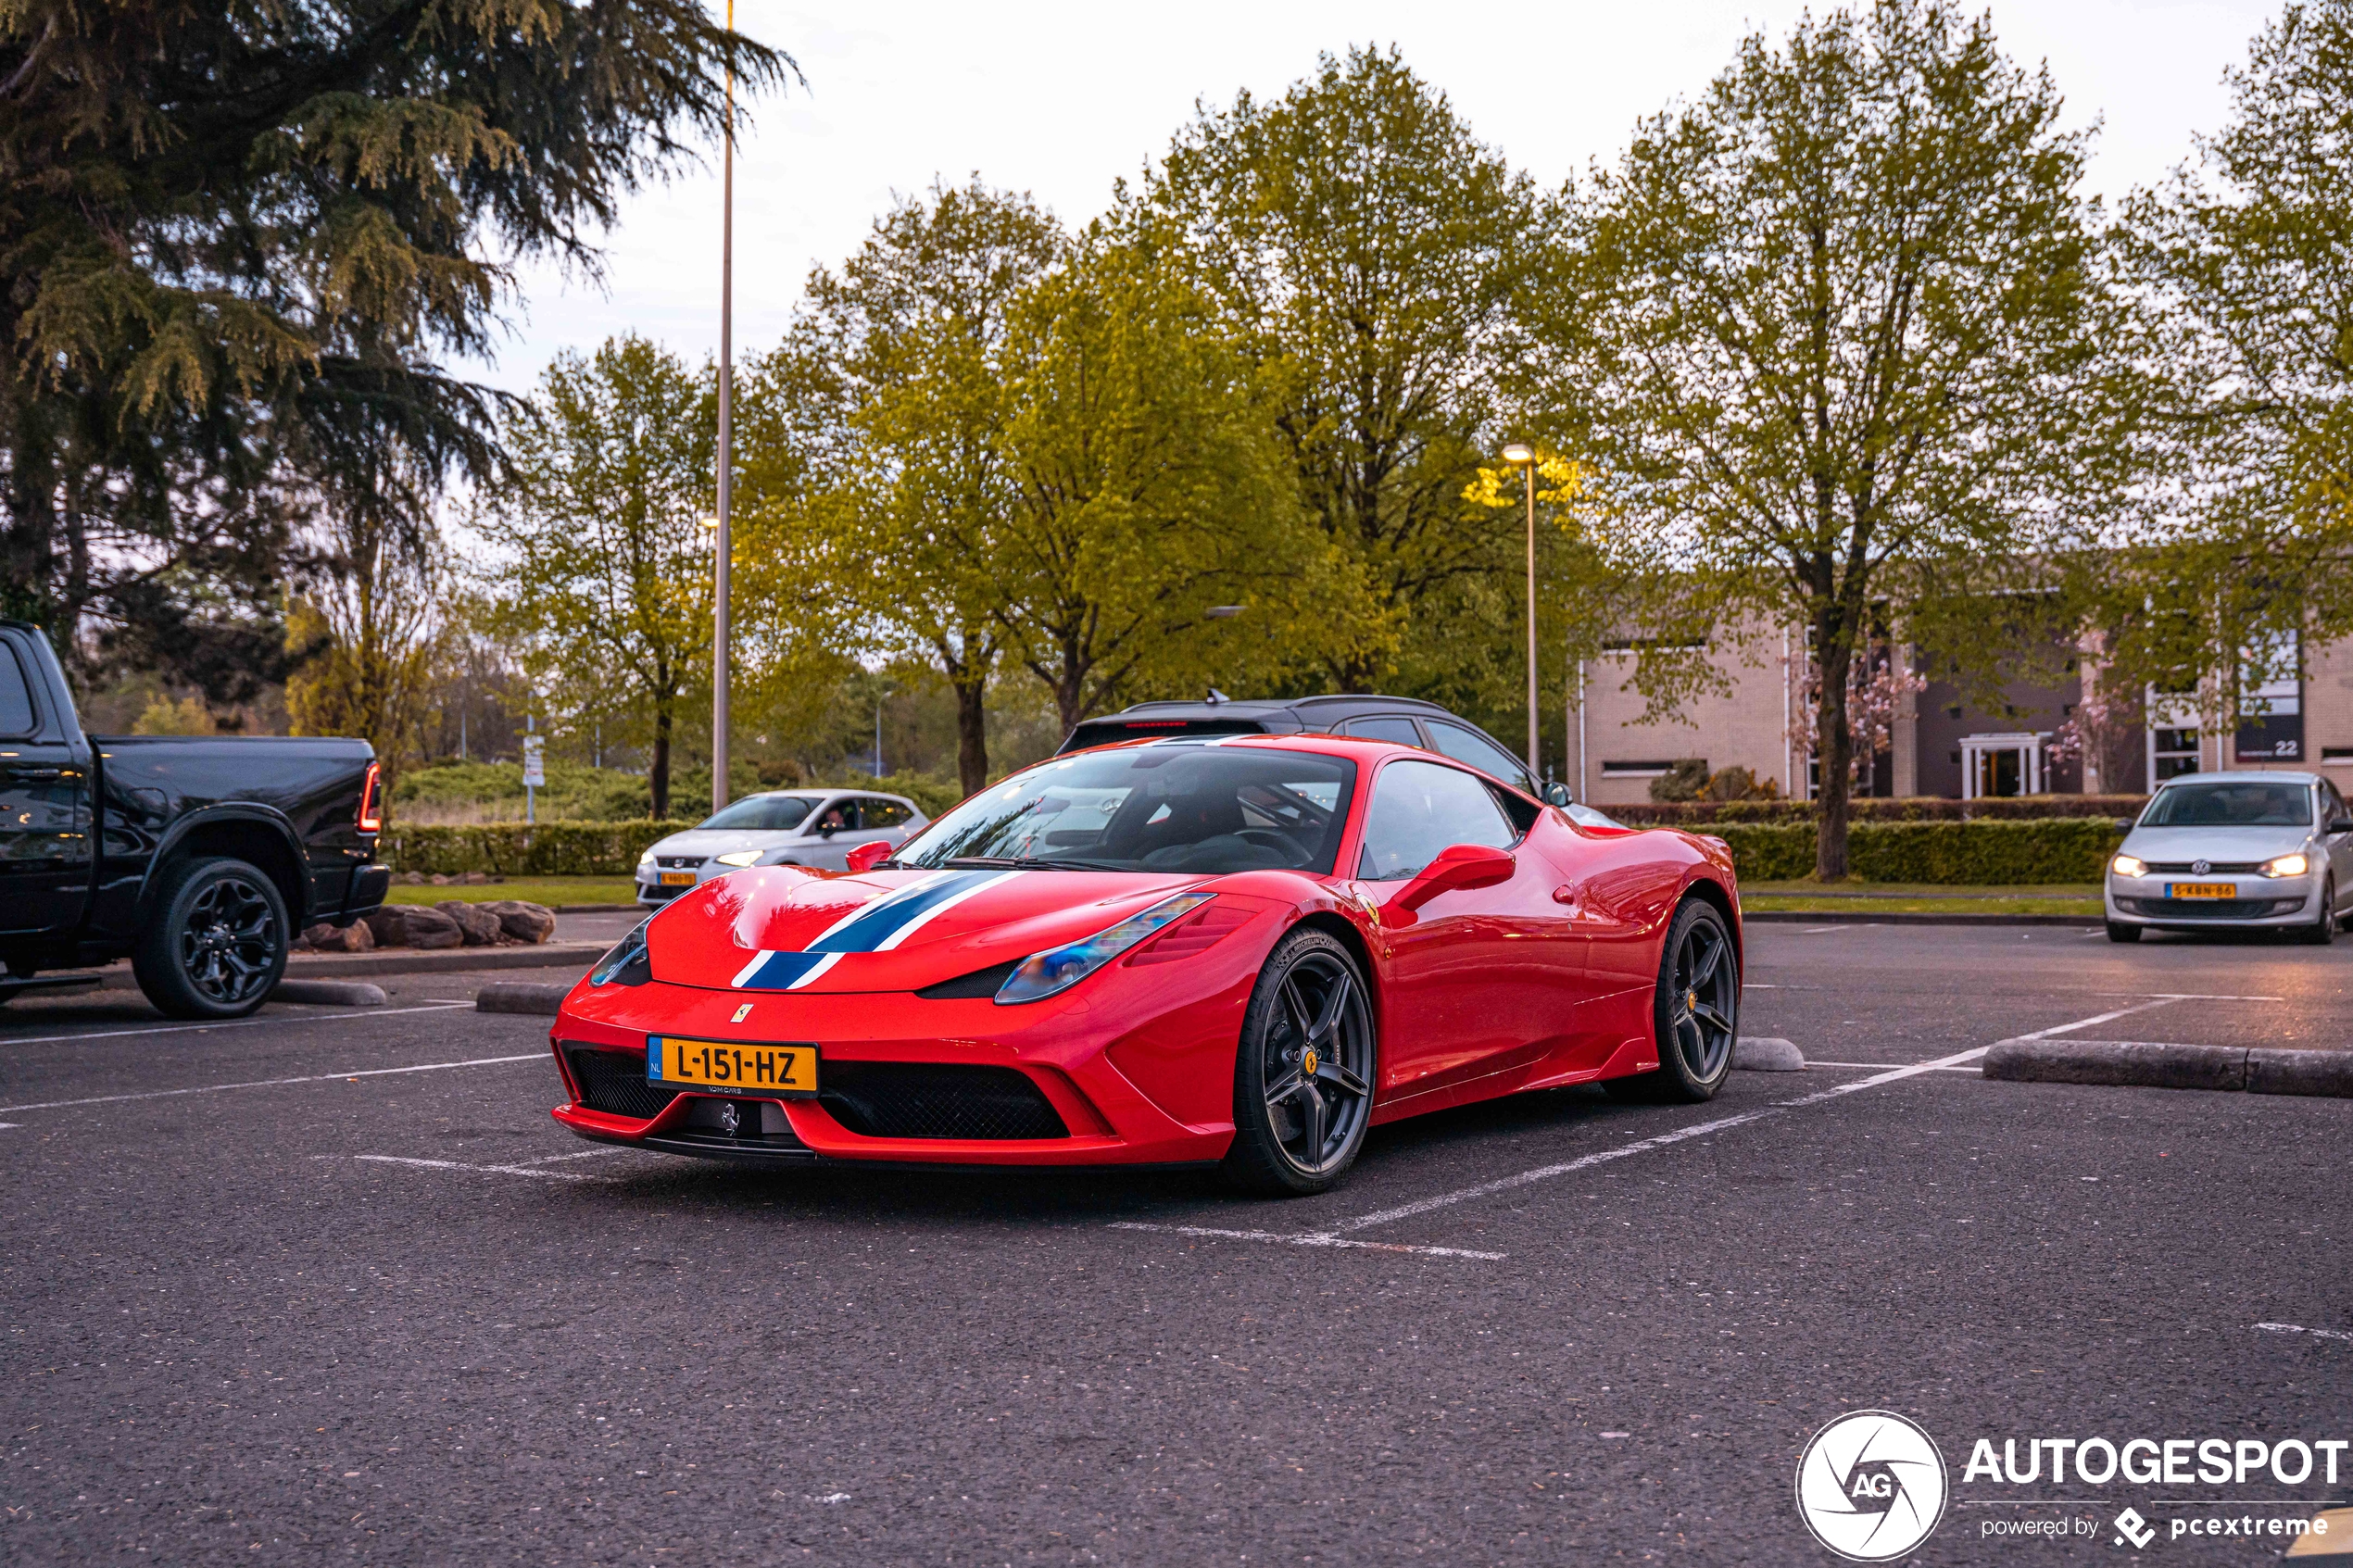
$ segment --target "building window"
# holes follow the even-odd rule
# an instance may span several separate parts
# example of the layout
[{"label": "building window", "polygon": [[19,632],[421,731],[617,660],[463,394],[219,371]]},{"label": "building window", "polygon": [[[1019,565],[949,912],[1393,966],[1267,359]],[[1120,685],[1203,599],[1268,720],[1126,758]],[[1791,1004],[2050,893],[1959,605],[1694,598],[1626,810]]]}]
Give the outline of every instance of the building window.
[{"label": "building window", "polygon": [[1603,778],[1647,779],[1664,776],[1674,770],[1675,764],[1672,760],[1604,760],[1600,764]]},{"label": "building window", "polygon": [[2152,784],[2161,783],[2173,777],[2200,771],[2199,733],[2196,728],[2159,728],[2152,733]]}]

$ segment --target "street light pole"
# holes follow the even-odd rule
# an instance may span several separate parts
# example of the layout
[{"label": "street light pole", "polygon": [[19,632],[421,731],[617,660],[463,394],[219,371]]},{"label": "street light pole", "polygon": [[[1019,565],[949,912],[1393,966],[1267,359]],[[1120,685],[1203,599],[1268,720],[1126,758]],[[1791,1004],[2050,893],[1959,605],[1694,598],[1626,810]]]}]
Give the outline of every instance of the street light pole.
[{"label": "street light pole", "polygon": [[[711,809],[715,813],[728,804],[728,778],[732,458],[732,349],[733,72],[731,56],[727,70],[723,156],[723,252],[717,426],[716,547],[714,592],[714,637]],[[734,33],[734,0],[727,0],[727,30]]]},{"label": "street light pole", "polygon": [[1535,539],[1534,493],[1533,486],[1535,454],[1531,446],[1515,442],[1503,448],[1504,459],[1524,469],[1527,515],[1526,565],[1527,606],[1527,667],[1528,763],[1531,773],[1541,777]]}]

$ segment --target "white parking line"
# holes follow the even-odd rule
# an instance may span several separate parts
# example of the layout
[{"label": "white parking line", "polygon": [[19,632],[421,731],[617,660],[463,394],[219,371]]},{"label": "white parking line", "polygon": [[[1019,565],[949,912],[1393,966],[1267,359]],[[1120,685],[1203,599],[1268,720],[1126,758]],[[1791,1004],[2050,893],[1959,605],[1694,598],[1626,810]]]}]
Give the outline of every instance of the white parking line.
[{"label": "white parking line", "polygon": [[2333,1330],[2313,1328],[2283,1323],[2259,1323],[2252,1325],[2257,1330],[2283,1334],[2309,1335],[2315,1337],[2353,1343],[2353,1333]]},{"label": "white parking line", "polygon": [[13,1112],[145,1100],[265,1087],[333,1082],[365,1078],[549,1060],[546,1051],[519,1055],[290,1077],[55,1101],[0,1106],[0,1111]]},{"label": "white parking line", "polygon": [[351,1157],[359,1160],[438,1170],[494,1173],[579,1182],[606,1183],[616,1179],[539,1169],[549,1163],[618,1154],[627,1150],[607,1148],[565,1154],[510,1164],[481,1164],[449,1160],[366,1154]]},{"label": "white parking line", "polygon": [[297,1013],[273,1014],[208,1023],[189,1023],[43,1036],[0,1036],[0,1047],[45,1043],[74,1042],[152,1035],[210,1031],[271,1023],[311,1022],[380,1018],[419,1012],[474,1007],[472,1001],[433,1004],[334,1014]]},{"label": "white parking line", "polygon": [[1112,1229],[1262,1242],[1300,1247],[1358,1249],[1483,1261],[1502,1261],[1505,1253],[1423,1245],[1372,1242],[1342,1238],[1328,1233],[1302,1234],[1118,1221],[1108,1227]]},{"label": "white parking line", "polygon": [[[1885,1070],[1900,1067],[1906,1064],[1836,1061],[1808,1058],[1805,1064],[1808,1070],[1819,1067],[1844,1069]],[[1937,1069],[1940,1071],[1957,1073],[1969,1073],[1976,1070],[1971,1064]]]},{"label": "white parking line", "polygon": [[[1349,1220],[1330,1227],[1331,1233],[1344,1233],[1387,1223],[1601,1165],[1641,1153],[1780,1116],[1786,1112],[1827,1102],[1862,1090],[1982,1060],[1991,1047],[1983,1047],[1932,1060],[1894,1069],[1751,1111],[1709,1121],[1631,1143]],[[2168,996],[2012,1038],[2040,1040],[2171,1003],[2175,998]]]}]

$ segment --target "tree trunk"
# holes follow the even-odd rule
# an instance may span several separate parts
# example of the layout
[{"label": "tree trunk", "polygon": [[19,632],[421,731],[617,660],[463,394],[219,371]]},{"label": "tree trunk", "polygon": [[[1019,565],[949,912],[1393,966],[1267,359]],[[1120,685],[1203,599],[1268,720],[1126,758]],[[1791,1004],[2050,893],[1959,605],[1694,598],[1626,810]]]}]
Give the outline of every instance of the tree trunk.
[{"label": "tree trunk", "polygon": [[657,707],[654,743],[649,776],[649,787],[653,820],[666,821],[669,815],[670,793],[672,714],[668,703]]},{"label": "tree trunk", "polygon": [[967,798],[986,788],[988,771],[985,716],[986,676],[979,680],[954,683],[960,786]]},{"label": "tree trunk", "polygon": [[1819,650],[1816,753],[1818,768],[1817,878],[1827,882],[1848,876],[1848,839],[1853,746],[1848,709],[1848,681],[1855,651],[1852,632],[1837,606],[1825,606],[1816,616],[1816,640]]}]

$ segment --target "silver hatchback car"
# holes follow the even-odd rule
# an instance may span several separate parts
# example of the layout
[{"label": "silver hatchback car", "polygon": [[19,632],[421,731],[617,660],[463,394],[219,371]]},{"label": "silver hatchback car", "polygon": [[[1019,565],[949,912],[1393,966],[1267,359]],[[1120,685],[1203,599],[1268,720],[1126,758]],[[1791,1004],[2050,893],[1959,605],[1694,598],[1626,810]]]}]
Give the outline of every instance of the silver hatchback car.
[{"label": "silver hatchback car", "polygon": [[2148,929],[2193,930],[2219,926],[2291,930],[2309,943],[2332,942],[2353,894],[2353,814],[2331,780],[2313,773],[2266,771],[2182,775],[2168,782],[2153,796],[2107,869],[2106,926],[2111,941],[2133,942]]},{"label": "silver hatchback car", "polygon": [[761,793],[735,801],[694,828],[661,838],[645,851],[635,870],[636,899],[641,906],[659,907],[702,881],[753,865],[795,865],[837,871],[846,869],[848,853],[862,845],[879,841],[899,847],[929,824],[922,810],[905,797],[852,790],[806,789]]}]

